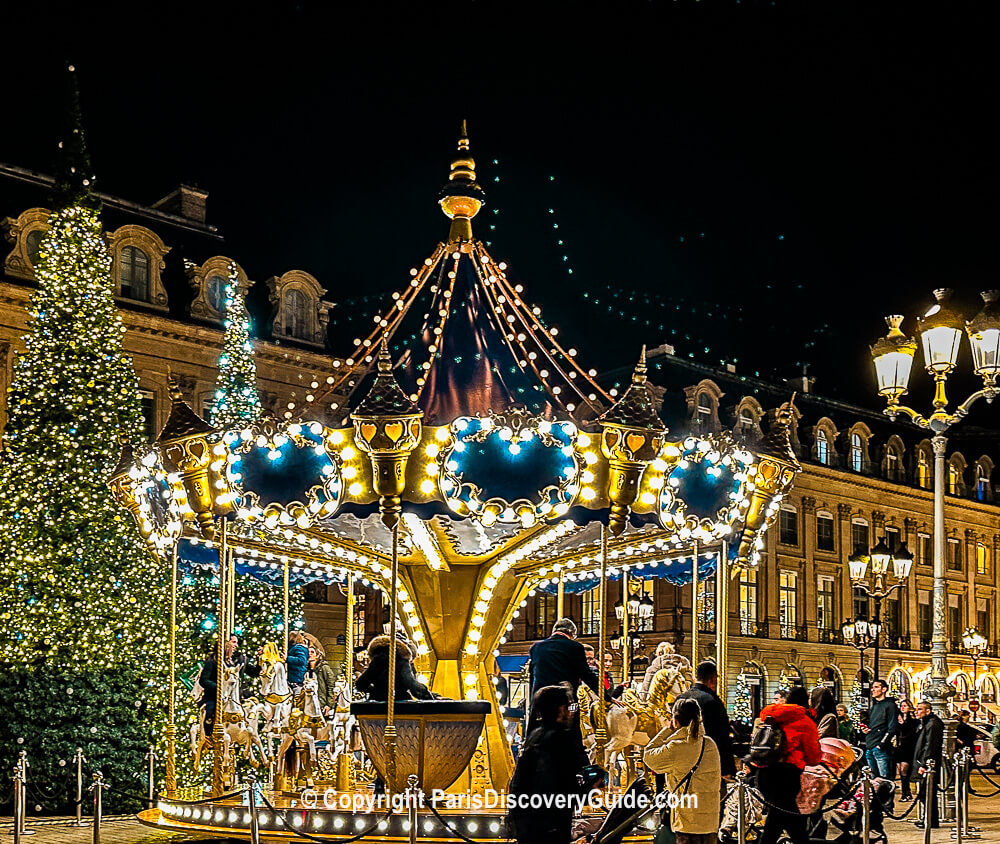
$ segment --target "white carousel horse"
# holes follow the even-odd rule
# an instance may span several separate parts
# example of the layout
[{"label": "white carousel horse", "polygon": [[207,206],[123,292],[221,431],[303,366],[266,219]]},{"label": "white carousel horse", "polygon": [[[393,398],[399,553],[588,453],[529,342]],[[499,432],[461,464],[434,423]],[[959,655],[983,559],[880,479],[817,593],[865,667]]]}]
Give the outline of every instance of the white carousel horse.
[{"label": "white carousel horse", "polygon": [[262,665],[260,677],[262,708],[264,723],[263,731],[268,734],[277,735],[284,731],[291,708],[291,691],[287,681],[286,665],[277,656],[275,647],[275,660],[268,659],[268,649],[266,649],[261,661]]},{"label": "white carousel horse", "polygon": [[334,757],[350,752],[355,749],[352,745],[352,740],[356,720],[350,711],[351,700],[348,696],[347,682],[341,678],[334,687],[335,705],[330,726],[331,739],[331,750]]},{"label": "white carousel horse", "polygon": [[225,672],[225,681],[223,689],[223,723],[226,733],[230,740],[227,744],[227,751],[234,746],[242,747],[247,760],[256,767],[258,763],[257,753],[260,763],[267,762],[267,754],[259,734],[259,719],[262,705],[255,702],[244,703],[240,696],[240,667],[226,667]]},{"label": "white carousel horse", "polygon": [[291,756],[291,776],[293,781],[297,777],[299,765],[299,753],[287,753],[295,744],[300,751],[308,785],[312,786],[312,769],[317,757],[316,743],[320,741],[329,741],[331,734],[330,726],[323,717],[318,696],[318,683],[314,676],[309,675],[304,679],[301,697],[297,698],[291,710],[277,754],[279,776],[288,775],[288,763]]}]

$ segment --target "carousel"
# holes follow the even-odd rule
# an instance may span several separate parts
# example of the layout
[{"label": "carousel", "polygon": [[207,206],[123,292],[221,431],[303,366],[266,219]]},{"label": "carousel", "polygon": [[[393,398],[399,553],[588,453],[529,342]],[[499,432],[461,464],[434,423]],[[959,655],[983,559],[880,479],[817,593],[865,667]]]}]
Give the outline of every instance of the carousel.
[{"label": "carousel", "polygon": [[[762,440],[738,443],[726,433],[671,437],[662,421],[642,350],[627,389],[606,390],[525,296],[473,233],[472,222],[485,202],[464,130],[439,205],[451,222],[447,239],[419,266],[347,358],[333,360],[329,378],[280,420],[266,416],[233,430],[215,430],[173,391],[170,417],[154,444],[125,451],[110,481],[116,499],[135,516],[152,552],[173,568],[171,614],[175,621],[178,566],[191,557],[218,568],[219,638],[226,642],[241,612],[234,599],[236,577],[256,576],[286,590],[314,581],[343,584],[348,602],[345,642],[353,643],[353,584],[362,578],[388,596],[389,665],[405,646],[436,700],[395,702],[392,671],[387,702],[357,700],[347,670],[337,715],[324,720],[310,679],[293,695],[278,654],[265,655],[261,701],[248,705],[239,699],[238,684],[219,659],[217,713],[211,735],[175,722],[173,678],[168,716],[166,773],[162,798],[140,818],[155,827],[247,839],[257,824],[263,838],[505,840],[504,809],[486,796],[504,793],[515,762],[493,683],[494,664],[513,622],[534,590],[597,584],[601,663],[609,640],[605,627],[606,585],[613,578],[669,577],[675,584],[714,576],[718,606],[728,606],[729,581],[736,569],[758,565],[765,534],[799,468],[790,445],[791,401],[773,413]],[[390,796],[413,791],[471,797],[474,802],[397,813],[374,805],[364,769],[375,769]],[[195,750],[212,756],[211,788],[204,794],[177,782],[178,730],[190,728]],[[604,764],[612,746],[605,703],[599,699],[591,713],[593,760]],[[233,762],[237,756],[256,760],[261,772],[253,807]],[[716,618],[716,660],[727,663],[728,612]]]}]

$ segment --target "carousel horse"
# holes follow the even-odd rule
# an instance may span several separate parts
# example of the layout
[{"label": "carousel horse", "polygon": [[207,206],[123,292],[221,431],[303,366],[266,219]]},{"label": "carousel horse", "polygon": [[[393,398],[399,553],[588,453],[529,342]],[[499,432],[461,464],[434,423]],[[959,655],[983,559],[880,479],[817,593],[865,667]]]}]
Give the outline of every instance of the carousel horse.
[{"label": "carousel horse", "polygon": [[304,680],[301,693],[295,698],[286,723],[283,729],[283,737],[277,752],[279,778],[284,779],[289,778],[293,784],[298,777],[300,769],[304,769],[307,787],[313,786],[313,770],[317,757],[316,742],[329,741],[331,734],[331,729],[322,714],[318,696],[318,683],[314,676],[308,674]]},{"label": "carousel horse", "polygon": [[242,747],[246,759],[256,768],[259,763],[267,762],[267,755],[259,734],[259,723],[260,713],[263,706],[255,701],[243,703],[240,696],[240,671],[239,666],[225,669],[225,683],[223,689],[223,724],[229,740],[227,744],[227,756],[230,749],[235,746]]},{"label": "carousel horse", "polygon": [[291,693],[287,680],[286,666],[280,657],[276,644],[270,641],[265,645],[261,657],[261,666],[260,683],[262,703],[262,713],[264,720],[264,733],[277,736],[282,733],[291,708]]},{"label": "carousel horse", "polygon": [[[225,668],[223,682],[223,724],[225,725],[223,754],[227,761],[231,750],[232,740],[225,715],[228,706],[231,711],[234,695],[238,706],[239,696],[239,673],[237,669]],[[205,733],[205,726],[206,708],[202,705],[199,709],[199,716],[191,726],[190,735],[193,763],[196,771],[200,765],[201,755],[205,748],[212,747],[212,736]],[[197,682],[191,694],[198,693],[196,700],[201,698],[204,688]]]},{"label": "carousel horse", "polygon": [[350,699],[348,695],[347,682],[343,679],[339,679],[334,688],[335,704],[330,727],[332,755],[336,757],[360,748],[354,746],[353,737],[356,720],[350,711]]}]

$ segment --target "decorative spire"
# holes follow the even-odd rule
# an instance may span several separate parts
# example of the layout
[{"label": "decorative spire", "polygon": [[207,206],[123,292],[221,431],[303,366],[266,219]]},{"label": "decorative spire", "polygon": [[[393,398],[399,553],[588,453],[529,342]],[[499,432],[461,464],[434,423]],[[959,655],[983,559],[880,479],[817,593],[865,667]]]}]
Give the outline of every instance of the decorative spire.
[{"label": "decorative spire", "polygon": [[646,350],[644,345],[632,376],[632,382],[618,401],[595,421],[599,423],[612,423],[628,427],[646,429],[651,431],[662,432],[666,430],[666,426],[660,418],[657,409],[657,402],[652,386],[647,382]]},{"label": "decorative spire", "polygon": [[99,202],[93,194],[96,179],[93,174],[84,136],[78,81],[75,66],[67,65],[67,104],[63,136],[58,145],[59,151],[55,168],[56,178],[53,190],[53,198],[56,209],[78,204],[99,208]]},{"label": "decorative spire", "polygon": [[363,417],[402,416],[421,415],[419,407],[406,395],[396,380],[393,371],[392,361],[388,349],[387,338],[384,334],[376,361],[377,368],[376,377],[368,394],[353,412],[352,416]]},{"label": "decorative spire", "polygon": [[184,400],[178,380],[168,370],[168,389],[172,404],[170,413],[167,420],[156,441],[160,443],[217,433],[216,429],[195,413],[191,407]]},{"label": "decorative spire", "polygon": [[471,220],[485,204],[485,193],[476,181],[475,162],[469,153],[470,146],[465,119],[461,125],[457,147],[459,155],[454,159],[451,164],[448,182],[440,193],[439,203],[443,211],[452,221],[448,242],[453,243],[472,242]]}]

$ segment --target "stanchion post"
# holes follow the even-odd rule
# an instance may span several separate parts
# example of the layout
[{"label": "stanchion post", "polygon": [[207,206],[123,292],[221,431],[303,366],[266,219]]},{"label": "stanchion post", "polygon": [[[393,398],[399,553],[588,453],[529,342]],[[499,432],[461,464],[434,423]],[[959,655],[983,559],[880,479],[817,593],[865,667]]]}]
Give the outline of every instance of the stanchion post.
[{"label": "stanchion post", "polygon": [[971,774],[974,763],[974,759],[967,748],[963,748],[964,768],[963,805],[963,817],[965,825],[964,830],[966,840],[972,840],[981,838],[980,829],[969,824],[969,802],[971,787]]},{"label": "stanchion post", "polygon": [[961,751],[957,751],[953,754],[954,776],[955,822],[954,830],[952,836],[956,840],[957,844],[962,844],[964,833],[965,820],[963,814],[962,786],[963,774],[963,761]]},{"label": "stanchion post", "polygon": [[409,844],[416,844],[417,840],[417,825],[418,821],[417,810],[419,787],[418,777],[414,774],[410,774],[407,779],[407,787],[406,791]]},{"label": "stanchion post", "polygon": [[747,824],[746,801],[747,797],[746,784],[746,774],[743,770],[737,773],[737,838],[738,844],[747,844]]},{"label": "stanchion post", "polygon": [[76,770],[76,814],[75,826],[82,827],[87,825],[82,819],[82,811],[84,787],[83,784],[83,764],[86,760],[82,748],[78,747],[75,753],[74,759]]},{"label": "stanchion post", "polygon": [[156,755],[154,746],[150,744],[146,758],[148,763],[147,776],[147,796],[148,808],[152,809],[155,804],[155,767]]},{"label": "stanchion post", "polygon": [[862,784],[862,841],[867,843],[870,839],[871,819],[871,772],[870,768],[864,767],[862,774],[863,779]]},{"label": "stanchion post", "polygon": [[937,797],[935,790],[935,764],[934,760],[929,760],[927,764],[928,771],[925,778],[924,813],[923,824],[924,822],[924,833],[923,844],[930,844],[931,840],[931,830],[932,820],[934,813],[934,802]]},{"label": "stanchion post", "polygon": [[19,826],[19,832],[20,836],[27,836],[34,835],[35,831],[27,828],[26,824],[27,802],[27,794],[26,790],[27,778],[27,770],[29,766],[27,759],[27,753],[24,749],[19,752],[18,763],[20,774],[21,795],[20,808],[20,812],[18,816],[15,820],[15,826]]},{"label": "stanchion post", "polygon": [[250,819],[250,836],[251,844],[260,844],[260,838],[259,821],[257,807],[257,798],[258,786],[255,774],[251,772],[247,777],[249,791],[248,795]]},{"label": "stanchion post", "polygon": [[101,838],[102,810],[102,794],[104,785],[102,771],[94,771],[92,788],[94,793],[93,833],[92,844],[100,844]]},{"label": "stanchion post", "polygon": [[21,832],[21,818],[24,799],[21,778],[20,764],[14,766],[13,783],[13,798],[14,802],[13,813],[14,811],[12,832],[14,844],[20,844]]}]

